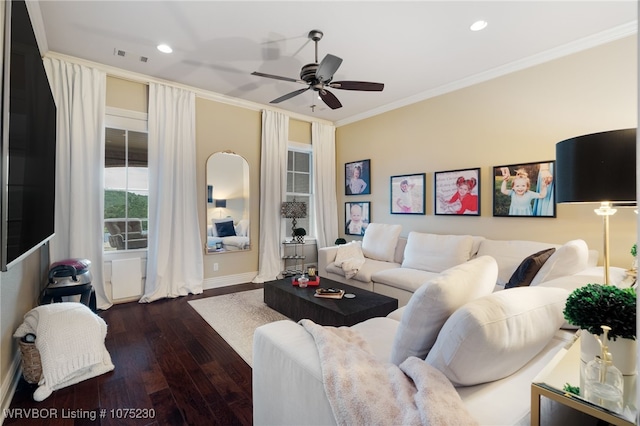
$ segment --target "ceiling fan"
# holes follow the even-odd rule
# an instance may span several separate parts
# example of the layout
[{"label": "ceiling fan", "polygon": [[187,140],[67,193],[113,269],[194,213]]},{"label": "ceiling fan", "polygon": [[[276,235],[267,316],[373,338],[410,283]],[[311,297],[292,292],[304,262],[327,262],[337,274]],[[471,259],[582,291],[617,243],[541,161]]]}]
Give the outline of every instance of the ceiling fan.
[{"label": "ceiling fan", "polygon": [[323,36],[323,32],[319,30],[311,30],[307,37],[315,42],[315,62],[303,66],[300,72],[300,79],[292,78],[252,71],[252,75],[286,81],[299,83],[307,85],[308,87],[291,92],[271,101],[270,103],[279,103],[294,97],[311,89],[317,92],[326,105],[332,109],[336,109],[342,107],[342,105],[335,95],[328,91],[327,88],[348,90],[365,91],[382,91],[385,85],[380,83],[357,81],[332,81],[333,77],[343,60],[335,55],[327,54],[318,64],[318,42]]}]

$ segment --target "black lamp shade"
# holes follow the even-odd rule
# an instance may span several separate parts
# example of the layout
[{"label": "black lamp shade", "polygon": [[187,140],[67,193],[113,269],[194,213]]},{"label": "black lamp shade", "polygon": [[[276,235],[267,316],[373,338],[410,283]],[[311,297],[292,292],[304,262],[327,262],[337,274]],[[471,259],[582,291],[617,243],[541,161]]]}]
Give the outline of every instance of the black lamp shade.
[{"label": "black lamp shade", "polygon": [[555,174],[556,198],[557,203],[576,203],[580,202],[591,203],[609,202],[627,204],[636,204],[636,128],[628,129],[609,131],[585,135],[565,140],[556,144],[556,170]]},{"label": "black lamp shade", "polygon": [[215,207],[218,208],[226,208],[227,202],[227,200],[225,199],[215,199]]}]

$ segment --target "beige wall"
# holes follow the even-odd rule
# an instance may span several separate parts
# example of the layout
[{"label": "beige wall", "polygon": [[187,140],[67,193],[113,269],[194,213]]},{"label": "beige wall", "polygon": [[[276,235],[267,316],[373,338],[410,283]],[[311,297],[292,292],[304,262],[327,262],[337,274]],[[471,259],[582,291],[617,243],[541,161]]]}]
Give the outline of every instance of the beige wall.
[{"label": "beige wall", "polygon": [[[526,239],[559,243],[576,238],[584,238],[590,247],[602,251],[602,221],[592,212],[595,206],[558,204],[556,218],[492,218],[491,170],[493,166],[543,161],[555,159],[555,144],[569,137],[612,129],[637,127],[637,41],[633,36],[595,48],[351,124],[339,127],[336,136],[338,205],[341,231],[344,235],[344,201],[371,201],[371,218],[373,222],[402,224],[405,237],[411,231],[482,235],[496,239]],[[435,216],[433,210],[433,172],[481,167],[481,217]],[[414,173],[427,173],[426,215],[391,215],[389,201],[389,176]],[[629,267],[632,260],[628,251],[636,238],[637,215],[630,209],[620,210],[611,220],[612,265]],[[371,195],[344,197],[344,163],[371,158]]]}]

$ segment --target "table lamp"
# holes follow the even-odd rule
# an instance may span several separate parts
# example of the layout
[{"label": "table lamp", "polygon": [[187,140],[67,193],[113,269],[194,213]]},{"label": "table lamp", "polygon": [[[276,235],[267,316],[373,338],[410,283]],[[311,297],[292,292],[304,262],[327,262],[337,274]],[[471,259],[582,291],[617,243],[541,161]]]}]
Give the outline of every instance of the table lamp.
[{"label": "table lamp", "polygon": [[603,218],[604,230],[604,278],[607,285],[611,284],[609,274],[610,263],[609,242],[609,217],[617,212],[615,207],[631,207],[637,205],[636,192],[636,128],[615,130],[579,136],[556,143],[556,171],[555,175],[556,199],[557,203],[600,203],[600,208],[593,210]]},{"label": "table lamp", "polygon": [[300,202],[295,200],[295,198],[291,201],[286,201],[282,203],[281,208],[281,213],[282,217],[292,219],[292,241],[296,240],[295,239],[295,231],[298,218],[302,218],[306,217],[307,213],[307,206],[305,202]]},{"label": "table lamp", "polygon": [[[227,200],[225,199],[215,199],[214,202],[215,208],[217,208],[221,209],[226,208],[227,202]],[[222,210],[220,210],[220,219],[222,216]]]}]

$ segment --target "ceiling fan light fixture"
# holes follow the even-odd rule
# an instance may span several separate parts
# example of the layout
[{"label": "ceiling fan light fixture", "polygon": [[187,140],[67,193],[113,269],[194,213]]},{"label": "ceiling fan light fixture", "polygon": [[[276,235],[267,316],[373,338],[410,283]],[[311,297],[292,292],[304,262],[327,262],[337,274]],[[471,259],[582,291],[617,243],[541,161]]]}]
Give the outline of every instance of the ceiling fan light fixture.
[{"label": "ceiling fan light fixture", "polygon": [[165,44],[159,44],[158,46],[157,44],[157,48],[160,52],[167,53],[172,53],[173,50],[169,45]]},{"label": "ceiling fan light fixture", "polygon": [[471,25],[470,28],[471,31],[480,31],[486,28],[488,24],[488,22],[483,20],[478,20]]}]

